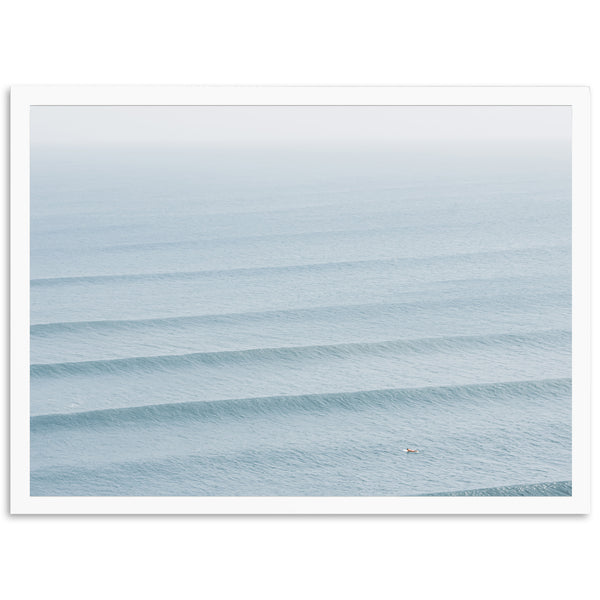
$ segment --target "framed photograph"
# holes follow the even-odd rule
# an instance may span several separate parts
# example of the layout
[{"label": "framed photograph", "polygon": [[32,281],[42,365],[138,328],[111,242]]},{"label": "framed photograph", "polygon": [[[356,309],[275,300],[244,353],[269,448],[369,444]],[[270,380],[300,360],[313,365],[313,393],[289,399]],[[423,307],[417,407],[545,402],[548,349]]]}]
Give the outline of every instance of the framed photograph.
[{"label": "framed photograph", "polygon": [[47,514],[236,514],[587,513],[590,501],[590,153],[589,89],[574,87],[219,87],[19,86],[11,91],[11,512]]}]

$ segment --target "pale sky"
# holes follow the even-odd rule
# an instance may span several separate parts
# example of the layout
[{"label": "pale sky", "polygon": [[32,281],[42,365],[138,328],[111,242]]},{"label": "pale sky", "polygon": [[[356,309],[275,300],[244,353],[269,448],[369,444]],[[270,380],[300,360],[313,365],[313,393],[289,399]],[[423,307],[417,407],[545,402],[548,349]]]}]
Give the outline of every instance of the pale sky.
[{"label": "pale sky", "polygon": [[226,144],[258,144],[348,142],[375,142],[384,143],[410,141],[530,141],[571,140],[571,107],[567,106],[229,106],[33,106],[31,110],[31,144],[36,145],[95,145],[221,143]]}]

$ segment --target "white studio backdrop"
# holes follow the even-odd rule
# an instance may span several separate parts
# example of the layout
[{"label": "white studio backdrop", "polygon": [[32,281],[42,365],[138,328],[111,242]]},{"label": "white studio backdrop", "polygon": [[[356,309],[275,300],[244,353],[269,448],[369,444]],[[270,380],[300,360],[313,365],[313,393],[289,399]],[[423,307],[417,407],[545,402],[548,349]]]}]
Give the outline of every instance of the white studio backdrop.
[{"label": "white studio backdrop", "polygon": [[[552,3],[533,1],[493,3],[468,2],[372,3],[313,2],[293,3],[269,2],[171,3],[167,5],[109,1],[96,5],[71,2],[19,2],[4,9],[0,56],[4,97],[3,189],[8,193],[8,86],[18,84],[117,84],[518,85],[588,85],[592,87],[593,182],[599,174],[593,151],[597,144],[600,79],[595,59],[600,49],[591,2]],[[8,442],[3,447],[4,512],[0,525],[4,592],[10,598],[166,598],[307,598],[531,598],[594,598],[598,591],[594,570],[599,532],[597,485],[592,480],[592,515],[585,517],[516,516],[324,517],[8,517]],[[5,341],[2,376],[7,393],[8,359]],[[592,466],[598,466],[598,444],[593,444]],[[593,435],[599,432],[597,411],[593,409]],[[3,261],[6,283],[8,245],[5,241]],[[598,233],[598,213],[592,205],[594,230]],[[8,438],[8,412],[4,410],[3,430]],[[598,320],[593,320],[595,348],[598,338]],[[593,264],[598,264],[598,245],[593,245]],[[3,339],[8,339],[7,319],[3,319]],[[8,291],[3,296],[6,316]]]}]

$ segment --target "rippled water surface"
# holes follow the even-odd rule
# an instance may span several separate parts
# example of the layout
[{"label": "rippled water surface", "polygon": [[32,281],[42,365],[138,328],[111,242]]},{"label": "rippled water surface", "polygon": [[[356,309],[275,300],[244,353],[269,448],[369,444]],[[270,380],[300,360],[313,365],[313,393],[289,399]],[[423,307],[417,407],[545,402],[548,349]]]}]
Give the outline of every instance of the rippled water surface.
[{"label": "rippled water surface", "polygon": [[451,494],[570,495],[571,463],[571,321],[570,156],[560,148],[477,149],[432,147],[415,155],[410,148],[219,149],[189,148],[33,149],[31,173],[31,495],[393,495]]}]

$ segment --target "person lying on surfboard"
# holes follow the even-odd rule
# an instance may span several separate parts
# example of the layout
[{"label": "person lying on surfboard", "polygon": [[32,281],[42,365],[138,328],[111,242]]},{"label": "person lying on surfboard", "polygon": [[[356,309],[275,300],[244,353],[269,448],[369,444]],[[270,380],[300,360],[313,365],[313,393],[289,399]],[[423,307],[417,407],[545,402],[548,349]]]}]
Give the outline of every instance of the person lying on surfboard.
[{"label": "person lying on surfboard", "polygon": [[407,448],[406,451],[407,452],[413,452],[415,453],[419,451],[417,450],[415,450]]}]

